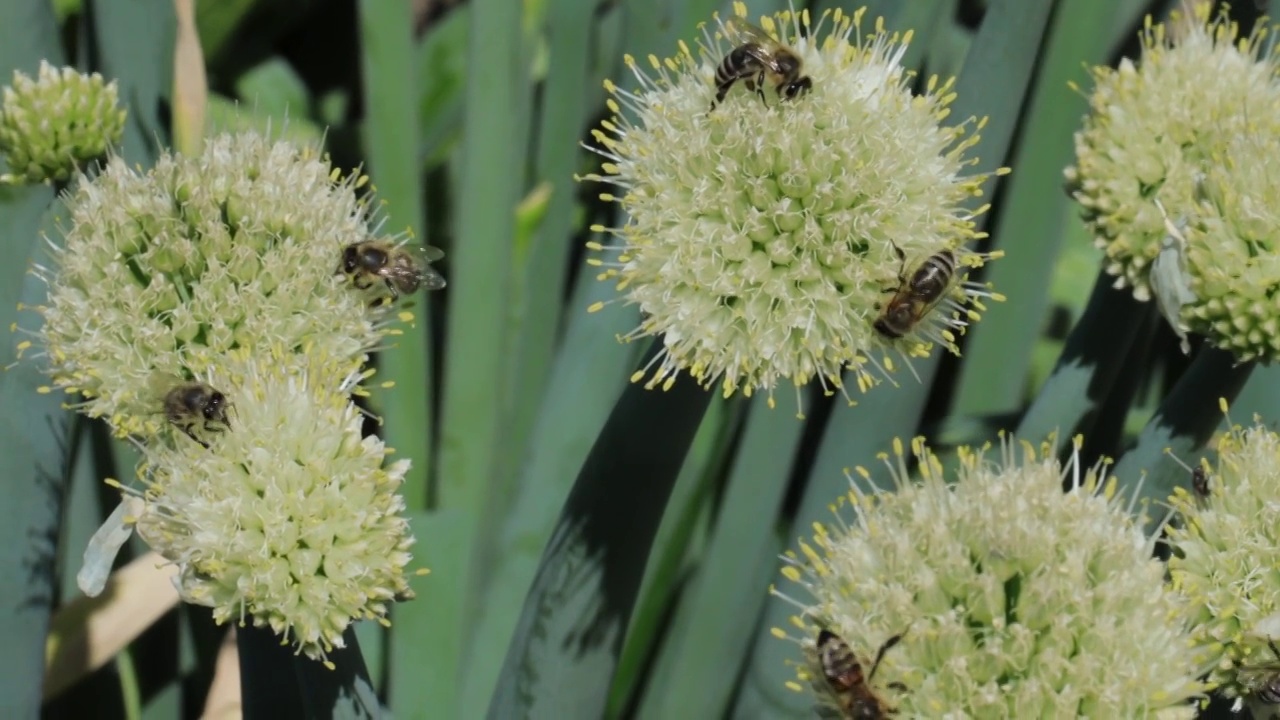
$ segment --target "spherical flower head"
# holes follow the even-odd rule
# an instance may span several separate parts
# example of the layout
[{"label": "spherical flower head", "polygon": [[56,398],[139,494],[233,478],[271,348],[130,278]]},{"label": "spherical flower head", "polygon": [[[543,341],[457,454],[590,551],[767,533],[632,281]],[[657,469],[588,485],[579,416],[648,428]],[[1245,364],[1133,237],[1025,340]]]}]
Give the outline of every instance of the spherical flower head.
[{"label": "spherical flower head", "polygon": [[[1196,680],[1199,667],[1190,651],[1189,611],[1163,581],[1164,566],[1152,557],[1153,539],[1146,537],[1100,466],[1082,469],[1077,449],[1065,466],[1056,459],[1052,442],[1036,448],[1002,439],[1001,460],[992,463],[984,450],[960,449],[953,483],[939,460],[918,437],[911,446],[923,480],[911,483],[902,444],[895,440],[893,456],[882,455],[897,490],[865,494],[855,487],[846,497],[855,519],[828,527],[817,524],[813,542],[800,542],[801,556],[791,554],[784,575],[802,587],[809,598],[792,600],[802,611],[792,619],[805,657],[792,690],[811,684],[826,707],[838,703],[817,659],[813,641],[823,627],[848,642],[868,675],[876,649],[889,637],[902,634],[901,642],[886,652],[871,687],[904,717],[1193,717],[1188,700],[1203,690]],[[872,474],[860,467],[857,472],[869,483]]]},{"label": "spherical flower head", "polygon": [[85,75],[68,66],[59,70],[42,60],[35,79],[15,70],[12,85],[3,89],[0,107],[0,149],[10,169],[11,180],[26,182],[62,181],[68,179],[79,166],[102,156],[122,138],[126,111],[118,106],[116,82],[106,83],[98,73]]},{"label": "spherical flower head", "polygon": [[[1270,55],[1260,58],[1264,28],[1241,39],[1238,26],[1222,14],[1210,20],[1211,2],[1197,2],[1190,16],[1176,15],[1172,31],[1146,18],[1140,63],[1123,60],[1117,69],[1093,68],[1094,89],[1089,97],[1090,113],[1075,138],[1076,162],[1065,171],[1069,190],[1080,205],[1096,245],[1105,251],[1107,272],[1116,277],[1116,287],[1131,287],[1135,298],[1146,301],[1153,296],[1153,266],[1162,251],[1182,263],[1182,239],[1169,229],[1202,212],[1206,176],[1223,170],[1231,145],[1242,135],[1273,135],[1280,130],[1280,87],[1274,81],[1275,65]],[[1226,244],[1222,252],[1234,253],[1258,239],[1246,235],[1241,238],[1186,238],[1193,245],[1198,241],[1214,244],[1215,262],[1219,262],[1217,244]],[[1203,268],[1190,262],[1192,296],[1176,304],[1211,302],[1200,293],[1213,291],[1199,275]],[[1244,191],[1252,177],[1223,177],[1227,193]]]},{"label": "spherical flower head", "polygon": [[293,352],[312,352],[342,361],[334,365],[344,378],[366,359],[366,354],[390,328],[389,310],[337,271],[347,244],[372,238],[367,203],[355,194],[363,178],[341,178],[314,150],[246,133],[211,138],[198,158],[166,154],[145,174],[112,157],[98,178],[79,184],[66,198],[70,220],[61,245],[53,245],[54,265],[36,269],[50,284],[48,305],[38,308],[45,320],[38,339],[48,360],[53,386],[84,397],[83,412],[107,418],[119,434],[152,435],[163,425],[161,399],[175,378],[189,379],[217,364],[225,354],[238,348],[281,345]]},{"label": "spherical flower head", "polygon": [[[988,174],[963,175],[979,123],[943,124],[955,95],[952,81],[929,80],[923,95],[912,96],[910,73],[899,64],[912,34],[889,33],[878,22],[873,33],[862,35],[862,10],[850,17],[837,10],[811,26],[808,13],[784,12],[762,19],[754,41],[772,48],[779,39],[799,59],[812,88],[789,98],[767,79],[760,95],[748,89],[750,77],[735,82],[715,108],[717,67],[743,41],[745,7],[738,3],[737,16],[703,29],[696,54],[683,43],[674,59],[648,58],[648,70],[628,56],[638,88],[632,92],[606,81],[612,117],[594,132],[603,172],[585,178],[617,186],[622,192],[602,196],[617,202],[628,220],[619,228],[594,228],[617,236],[616,259],[591,261],[604,267],[602,279],[616,281],[623,302],[638,304],[645,320],[623,339],[662,335],[663,351],[635,380],[650,376],[647,385],[668,387],[682,369],[705,386],[720,380],[724,394],[772,391],[781,378],[802,386],[816,377],[825,387],[843,389],[842,370],[852,368],[863,392],[896,369],[891,357],[925,357],[936,343],[955,351],[955,338],[982,306],[961,307],[992,293],[962,278],[990,257],[963,247],[978,234],[967,201],[979,194]],[[950,253],[953,282],[937,295],[939,304],[896,334],[877,331],[876,320],[915,273],[939,253]]]},{"label": "spherical flower head", "polygon": [[1270,647],[1271,642],[1280,643],[1280,579],[1273,570],[1280,564],[1280,436],[1260,423],[1246,429],[1237,425],[1219,438],[1216,467],[1207,464],[1208,494],[1203,496],[1178,490],[1171,501],[1183,520],[1168,530],[1174,550],[1168,565],[1175,587],[1188,597],[1197,615],[1195,638],[1201,648],[1219,660],[1209,677],[1227,697],[1250,697],[1280,671],[1280,659]]},{"label": "spherical flower head", "polygon": [[[1186,213],[1183,234],[1185,246],[1185,282],[1191,293],[1180,310],[1179,320],[1191,331],[1205,336],[1209,343],[1233,354],[1239,362],[1257,359],[1267,363],[1280,359],[1280,306],[1274,292],[1280,285],[1280,265],[1273,250],[1280,246],[1280,209],[1275,200],[1280,194],[1280,171],[1275,168],[1275,158],[1280,156],[1280,116],[1267,116],[1266,120],[1250,124],[1247,130],[1229,141],[1221,161],[1207,168],[1200,183],[1202,199]],[[1280,113],[1280,100],[1273,111]]]},{"label": "spherical flower head", "polygon": [[180,568],[175,583],[184,601],[211,607],[216,622],[252,617],[255,626],[268,626],[313,659],[323,659],[330,649],[343,646],[342,633],[353,619],[384,618],[390,601],[412,597],[404,572],[414,540],[402,515],[404,501],[397,492],[410,461],[383,462],[390,452],[376,436],[362,437],[363,414],[345,395],[327,381],[336,372],[315,359],[281,353],[233,351],[224,364],[201,379],[227,395],[233,405],[228,429],[208,436],[209,448],[180,437],[178,444],[152,443],[138,475],[145,485],[145,508],[136,520],[137,533],[155,550]]}]

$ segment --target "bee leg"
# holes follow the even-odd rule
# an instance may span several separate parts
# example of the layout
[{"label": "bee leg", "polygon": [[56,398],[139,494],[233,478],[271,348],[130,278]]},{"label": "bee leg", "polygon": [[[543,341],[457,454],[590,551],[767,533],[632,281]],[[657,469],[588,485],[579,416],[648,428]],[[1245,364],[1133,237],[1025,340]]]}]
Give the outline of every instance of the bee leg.
[{"label": "bee leg", "polygon": [[754,86],[752,87],[763,104],[767,109],[768,103],[765,94],[765,73],[762,69],[755,77],[754,82],[749,83],[749,86]]},{"label": "bee leg", "polygon": [[900,642],[903,636],[901,633],[890,638],[883,643],[878,650],[866,679],[869,681],[873,678],[886,652]]},{"label": "bee leg", "polygon": [[372,287],[372,282],[367,282],[362,285],[359,277],[353,278],[353,284],[356,289],[362,290],[366,290]]},{"label": "bee leg", "polygon": [[894,241],[890,240],[890,243],[894,250],[900,261],[900,267],[898,277],[899,287],[907,282],[906,271],[906,256],[904,252]]},{"label": "bee leg", "polygon": [[1280,659],[1280,648],[1278,648],[1274,641],[1269,637],[1268,640],[1268,644],[1270,648],[1277,658]]},{"label": "bee leg", "polygon": [[390,292],[392,302],[398,301],[399,297],[399,292],[395,285],[392,281],[388,279],[385,283],[387,287]]},{"label": "bee leg", "polygon": [[908,687],[904,684],[897,681],[886,684],[886,687],[900,692],[904,692],[908,691]]},{"label": "bee leg", "polygon": [[717,105],[723,101],[728,91],[737,79],[738,78],[732,78],[721,83],[717,84],[717,90],[715,98],[712,102],[709,111],[714,110]]},{"label": "bee leg", "polygon": [[201,445],[206,450],[210,448],[210,445],[197,437],[193,432],[191,423],[179,426],[184,433],[194,441]]}]

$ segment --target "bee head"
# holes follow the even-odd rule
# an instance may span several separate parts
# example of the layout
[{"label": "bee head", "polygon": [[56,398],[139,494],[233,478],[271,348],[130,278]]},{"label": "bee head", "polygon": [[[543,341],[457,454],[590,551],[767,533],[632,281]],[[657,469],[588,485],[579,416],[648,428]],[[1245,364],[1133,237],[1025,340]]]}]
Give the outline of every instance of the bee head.
[{"label": "bee head", "polygon": [[915,312],[912,302],[896,302],[890,304],[881,316],[876,319],[873,325],[875,330],[887,337],[895,339],[904,336],[913,323]]},{"label": "bee head", "polygon": [[349,274],[355,272],[359,266],[361,255],[360,245],[356,244],[350,244],[344,250],[341,270]]},{"label": "bee head", "polygon": [[812,80],[807,76],[803,76],[787,84],[783,91],[784,96],[789,99],[793,99],[808,92],[812,89]]},{"label": "bee head", "polygon": [[207,420],[226,421],[226,407],[227,403],[225,395],[218,391],[214,390],[209,395],[201,411],[204,418]]}]

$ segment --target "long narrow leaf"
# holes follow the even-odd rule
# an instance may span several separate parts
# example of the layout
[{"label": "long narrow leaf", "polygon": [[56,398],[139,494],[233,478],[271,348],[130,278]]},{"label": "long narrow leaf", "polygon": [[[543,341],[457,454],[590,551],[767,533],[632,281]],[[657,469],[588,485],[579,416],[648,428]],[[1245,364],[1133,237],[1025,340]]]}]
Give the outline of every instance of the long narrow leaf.
[{"label": "long narrow leaf", "polygon": [[[594,720],[601,717],[651,545],[681,466],[711,396],[686,378],[667,392],[647,390],[640,384],[628,385],[577,477],[527,599],[487,715],[494,720],[523,717]],[[651,353],[662,347],[656,340]]]},{"label": "long narrow leaf", "polygon": [[1039,440],[1056,431],[1059,448],[1065,447],[1074,432],[1101,406],[1140,334],[1133,329],[1150,326],[1151,304],[1137,302],[1128,289],[1115,289],[1105,272],[1100,271],[1089,302],[1080,320],[1073,329],[1052,374],[1024,416],[1016,431],[1019,437]]},{"label": "long narrow leaf", "polygon": [[148,164],[158,156],[157,143],[167,142],[170,135],[165,108],[170,107],[174,73],[174,51],[177,33],[177,20],[172,0],[144,0],[124,3],[113,0],[92,0],[86,3],[88,31],[91,35],[91,62],[104,77],[119,82],[119,96],[129,112],[122,143],[123,155],[136,162],[146,159]]},{"label": "long narrow leaf", "polygon": [[472,653],[464,680],[462,708],[466,717],[479,717],[488,706],[511,637],[542,555],[575,477],[627,383],[632,348],[615,341],[616,329],[635,325],[639,320],[637,309],[615,302],[592,314],[585,311],[589,305],[609,299],[617,293],[611,285],[584,274],[569,303],[571,313],[576,307],[555,363],[524,460],[516,498],[500,532],[491,579],[483,596],[473,636]]},{"label": "long narrow leaf", "polygon": [[[1034,346],[1040,335],[1051,297],[1046,293],[1063,236],[1064,214],[1077,211],[1062,190],[1062,170],[1073,158],[1072,138],[1087,107],[1084,97],[1068,89],[1068,82],[1085,74],[1081,64],[1102,62],[1109,47],[1106,35],[1092,30],[1127,20],[1116,16],[1115,3],[1089,3],[1056,13],[1030,107],[1015,172],[1010,177],[1004,212],[995,222],[998,248],[1006,251],[1005,259],[992,264],[986,278],[1014,301],[993,305],[965,344],[966,361],[961,370],[954,412],[963,416],[1015,411],[1021,407]],[[990,372],[991,367],[1000,367],[1002,372]]]},{"label": "long narrow leaf", "polygon": [[[66,437],[66,413],[60,409],[61,397],[37,393],[36,388],[44,384],[38,368],[29,360],[0,374],[0,456],[5,459],[4,503],[0,510],[0,636],[5,637],[0,656],[0,697],[4,715],[21,719],[39,715],[45,639],[57,577],[53,566],[69,451],[60,440]],[[38,243],[42,217],[54,194],[46,187],[0,190],[0,248],[11,260],[0,269],[0,321],[5,328],[20,320],[23,327],[32,328],[33,314],[16,310],[18,303],[39,304],[45,298],[44,285],[26,273],[27,263]],[[9,83],[15,68],[34,76],[41,58],[60,65],[63,61],[51,4],[44,0],[14,0],[0,3],[0,82]],[[14,362],[18,344],[29,338],[10,334],[0,346],[0,366]]]},{"label": "long narrow leaf", "polygon": [[715,529],[696,578],[685,594],[668,632],[668,641],[657,664],[639,718],[658,720],[675,717],[723,717],[736,682],[732,659],[743,657],[753,638],[741,628],[753,627],[768,596],[762,590],[768,586],[775,563],[777,544],[770,524],[762,520],[777,516],[787,487],[788,475],[804,425],[787,413],[771,411],[758,401],[751,413],[719,513]]}]

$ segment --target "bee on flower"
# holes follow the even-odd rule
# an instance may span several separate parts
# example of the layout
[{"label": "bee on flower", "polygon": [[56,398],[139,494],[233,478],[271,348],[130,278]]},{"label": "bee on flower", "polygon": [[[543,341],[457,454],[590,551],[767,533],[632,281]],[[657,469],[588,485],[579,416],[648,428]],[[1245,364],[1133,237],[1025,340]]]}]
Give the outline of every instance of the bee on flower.
[{"label": "bee on flower", "polygon": [[944,122],[955,95],[953,81],[930,78],[921,96],[912,95],[910,73],[900,64],[912,34],[891,32],[878,21],[873,32],[862,31],[863,13],[826,12],[814,23],[807,12],[786,11],[756,20],[737,2],[733,16],[702,25],[696,49],[682,42],[674,58],[625,59],[634,76],[634,90],[606,81],[612,117],[594,131],[592,149],[604,159],[600,172],[581,177],[620,189],[601,196],[617,203],[627,219],[621,226],[593,226],[615,240],[588,243],[601,278],[618,284],[618,302],[638,305],[644,318],[623,340],[660,336],[661,352],[632,379],[665,389],[683,372],[705,387],[719,385],[724,394],[772,394],[784,379],[799,389],[815,379],[827,392],[846,392],[844,373],[864,392],[938,346],[958,353],[957,338],[997,293],[967,276],[993,257],[969,247],[983,237],[974,220],[987,209],[968,205],[992,173],[966,173],[982,121]]}]

